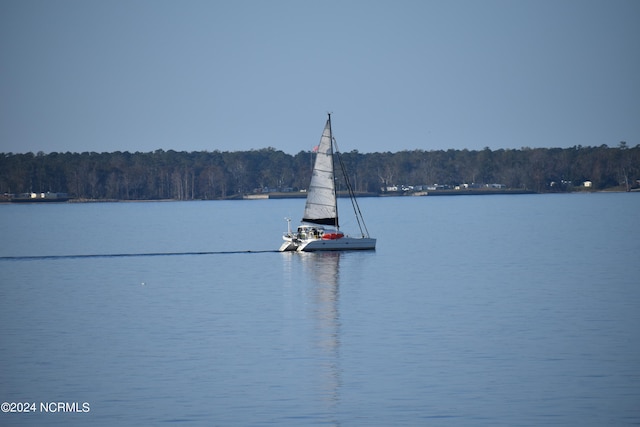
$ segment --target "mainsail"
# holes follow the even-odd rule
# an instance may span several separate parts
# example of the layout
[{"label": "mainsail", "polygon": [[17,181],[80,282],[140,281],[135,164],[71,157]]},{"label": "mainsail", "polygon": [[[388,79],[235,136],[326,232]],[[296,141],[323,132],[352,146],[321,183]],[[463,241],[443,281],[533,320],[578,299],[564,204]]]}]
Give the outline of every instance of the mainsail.
[{"label": "mainsail", "polygon": [[331,124],[331,116],[328,117],[318,148],[313,171],[307,195],[306,203],[302,221],[305,222],[333,226],[338,227],[338,222],[334,175],[333,154]]}]

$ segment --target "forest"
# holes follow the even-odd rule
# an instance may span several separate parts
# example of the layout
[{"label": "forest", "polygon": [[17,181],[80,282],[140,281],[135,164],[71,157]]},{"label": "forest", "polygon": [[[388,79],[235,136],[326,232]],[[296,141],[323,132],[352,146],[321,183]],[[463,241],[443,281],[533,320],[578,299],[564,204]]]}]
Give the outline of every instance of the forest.
[{"label": "forest", "polygon": [[[30,192],[63,192],[78,200],[153,200],[168,199],[183,200],[240,198],[244,195],[263,192],[290,192],[304,190],[309,183],[314,154],[304,150],[293,156],[271,147],[257,150],[232,152],[209,151],[185,152],[157,150],[153,152],[13,153],[0,153],[0,196]],[[381,194],[393,186],[439,185],[451,187],[464,184],[500,184],[508,188],[540,192],[566,192],[582,190],[584,181],[592,181],[591,191],[611,189],[630,191],[638,188],[640,181],[640,144],[630,148],[623,140],[616,148],[603,145],[598,147],[542,148],[463,150],[415,150],[395,152],[362,153],[355,151],[342,153],[351,184],[356,192]],[[338,190],[345,184],[338,181]]]}]

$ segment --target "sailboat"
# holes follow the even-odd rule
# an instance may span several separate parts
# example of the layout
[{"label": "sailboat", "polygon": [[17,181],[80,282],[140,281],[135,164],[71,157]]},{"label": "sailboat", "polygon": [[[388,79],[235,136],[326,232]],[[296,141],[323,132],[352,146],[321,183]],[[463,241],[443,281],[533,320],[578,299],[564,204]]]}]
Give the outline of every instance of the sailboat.
[{"label": "sailboat", "polygon": [[[310,252],[315,251],[374,250],[376,243],[376,239],[370,237],[363,218],[334,139],[331,126],[331,113],[328,118],[319,144],[316,151],[316,156],[302,220],[296,231],[291,231],[291,218],[286,218],[289,228],[283,236],[284,242],[279,249],[281,252],[288,251]],[[360,231],[360,236],[349,236],[340,231],[338,215],[338,209],[334,170],[335,166],[334,161],[337,157],[346,185]]]}]

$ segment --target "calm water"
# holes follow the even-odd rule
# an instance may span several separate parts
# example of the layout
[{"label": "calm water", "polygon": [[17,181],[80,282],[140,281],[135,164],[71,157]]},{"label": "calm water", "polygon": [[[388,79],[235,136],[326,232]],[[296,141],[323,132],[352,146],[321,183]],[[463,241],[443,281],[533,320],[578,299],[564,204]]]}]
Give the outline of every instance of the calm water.
[{"label": "calm water", "polygon": [[[303,200],[21,205],[0,205],[0,395],[1,402],[88,402],[89,413],[0,413],[0,425],[191,425],[195,426],[404,425],[640,425],[640,194],[584,194],[574,195],[481,196],[361,199],[360,203],[370,232],[379,239],[376,252],[300,254],[270,252],[193,255],[19,259],[5,257],[149,253],[261,251],[276,249],[286,228],[285,216],[300,217]],[[345,231],[356,225],[345,218]]]}]

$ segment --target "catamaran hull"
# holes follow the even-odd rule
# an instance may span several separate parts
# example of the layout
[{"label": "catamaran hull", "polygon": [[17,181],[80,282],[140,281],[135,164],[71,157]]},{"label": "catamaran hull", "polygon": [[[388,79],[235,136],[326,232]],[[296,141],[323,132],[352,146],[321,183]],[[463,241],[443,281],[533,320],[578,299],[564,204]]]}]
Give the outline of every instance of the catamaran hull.
[{"label": "catamaran hull", "polygon": [[280,252],[289,251],[307,252],[322,251],[339,251],[362,250],[375,250],[376,240],[375,238],[360,238],[344,237],[336,240],[317,239],[306,241],[292,242],[294,241],[285,241],[280,248]]},{"label": "catamaran hull", "polygon": [[289,241],[285,241],[281,246],[279,249],[280,252],[295,251],[296,251],[298,246],[295,242]]},{"label": "catamaran hull", "polygon": [[345,237],[335,240],[326,240],[322,239],[305,242],[297,248],[297,251],[311,252],[316,251],[334,251],[357,250],[375,250],[376,239],[372,238],[356,238]]}]

